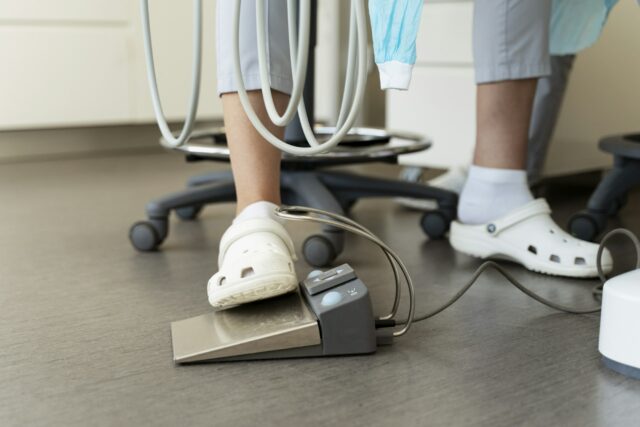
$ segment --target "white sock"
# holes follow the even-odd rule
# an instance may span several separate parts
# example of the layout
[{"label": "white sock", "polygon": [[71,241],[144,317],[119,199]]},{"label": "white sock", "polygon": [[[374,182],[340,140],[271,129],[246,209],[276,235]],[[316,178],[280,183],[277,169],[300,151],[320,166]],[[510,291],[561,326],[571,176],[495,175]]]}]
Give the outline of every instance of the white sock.
[{"label": "white sock", "polygon": [[462,166],[453,166],[444,173],[428,181],[429,185],[447,190],[455,193],[459,195],[461,192],[467,179],[468,173],[468,167]]},{"label": "white sock", "polygon": [[527,181],[527,175],[525,170],[519,170],[488,168],[476,166],[470,166],[468,177],[461,194],[458,206],[458,218],[460,222],[467,224],[483,224],[500,218],[517,208],[533,200]]},{"label": "white sock", "polygon": [[267,218],[275,220],[281,222],[280,218],[277,217],[275,213],[275,209],[279,206],[273,203],[265,201],[259,201],[251,204],[244,208],[236,217],[233,222],[233,224],[237,224],[247,220],[254,219],[258,219]]}]

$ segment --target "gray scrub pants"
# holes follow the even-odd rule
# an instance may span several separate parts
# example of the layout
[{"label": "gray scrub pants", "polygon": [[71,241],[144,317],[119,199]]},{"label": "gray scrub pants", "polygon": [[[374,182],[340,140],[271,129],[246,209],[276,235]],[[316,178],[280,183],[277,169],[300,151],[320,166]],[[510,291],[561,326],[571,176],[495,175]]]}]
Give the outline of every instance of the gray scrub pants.
[{"label": "gray scrub pants", "polygon": [[541,77],[551,74],[549,47],[549,32],[551,5],[551,0],[474,0],[474,20],[473,43],[475,75],[477,84],[509,80]]},{"label": "gray scrub pants", "polygon": [[[266,0],[267,18],[266,30],[268,39],[267,48],[271,86],[274,90],[290,94],[293,87],[289,51],[287,15],[285,0]],[[228,0],[218,0],[217,5],[217,15],[216,32],[218,94],[237,91],[234,74],[232,40],[234,1]],[[239,37],[241,66],[246,90],[256,90],[261,88],[257,50],[255,0],[243,0],[241,6],[240,39]]]},{"label": "gray scrub pants", "polygon": [[[549,49],[549,28],[551,0],[475,0],[473,42],[476,83],[484,83],[546,76],[551,73]],[[266,0],[269,69],[272,89],[290,94],[292,85],[288,40],[287,20],[284,0]],[[219,93],[233,92],[237,91],[233,76],[232,27],[234,1],[217,1],[217,68]],[[242,70],[246,88],[250,90],[260,89],[256,34],[255,0],[242,0],[240,45]]]},{"label": "gray scrub pants", "polygon": [[[528,167],[530,183],[539,179],[544,160],[559,111],[573,60],[573,56],[549,57],[549,29],[551,0],[475,0],[473,38],[475,75],[477,84],[531,78],[540,78],[536,95],[530,132],[529,161]],[[292,88],[285,0],[266,0],[269,69],[272,89],[290,94]],[[217,1],[217,70],[219,94],[238,91],[233,74],[232,25],[234,1]],[[255,0],[242,0],[240,46],[242,71],[247,91],[260,89],[256,34]]]}]

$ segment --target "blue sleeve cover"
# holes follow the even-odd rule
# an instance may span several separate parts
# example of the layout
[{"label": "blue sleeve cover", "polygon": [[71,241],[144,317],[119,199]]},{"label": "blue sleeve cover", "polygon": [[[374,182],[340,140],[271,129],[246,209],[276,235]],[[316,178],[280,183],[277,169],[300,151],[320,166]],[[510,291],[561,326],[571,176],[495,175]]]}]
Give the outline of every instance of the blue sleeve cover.
[{"label": "blue sleeve cover", "polygon": [[369,11],[371,22],[375,60],[379,67],[382,89],[408,89],[411,77],[412,68],[416,60],[416,41],[422,12],[423,0],[369,0]]},{"label": "blue sleeve cover", "polygon": [[553,5],[551,21],[550,48],[551,55],[559,55],[574,54],[594,44],[598,39],[607,21],[610,12],[619,0],[553,0]]}]

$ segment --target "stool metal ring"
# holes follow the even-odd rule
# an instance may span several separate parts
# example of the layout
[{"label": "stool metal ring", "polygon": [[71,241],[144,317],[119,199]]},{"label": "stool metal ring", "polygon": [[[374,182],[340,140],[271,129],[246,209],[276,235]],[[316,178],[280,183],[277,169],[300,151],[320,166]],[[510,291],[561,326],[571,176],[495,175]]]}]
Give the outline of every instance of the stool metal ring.
[{"label": "stool metal ring", "polygon": [[[409,132],[390,132],[381,129],[360,127],[352,129],[340,145],[330,152],[312,156],[299,156],[283,153],[283,169],[294,163],[298,169],[304,164],[308,168],[347,164],[377,162],[394,160],[400,155],[416,153],[430,148],[432,144],[430,139],[422,135]],[[188,143],[176,148],[168,146],[163,139],[160,140],[161,144],[169,149],[182,152],[191,160],[207,160],[229,162],[229,149],[226,143],[226,136],[224,128],[218,128],[211,131],[195,131]],[[315,132],[319,137],[331,135],[336,131],[333,127],[315,126]]]}]

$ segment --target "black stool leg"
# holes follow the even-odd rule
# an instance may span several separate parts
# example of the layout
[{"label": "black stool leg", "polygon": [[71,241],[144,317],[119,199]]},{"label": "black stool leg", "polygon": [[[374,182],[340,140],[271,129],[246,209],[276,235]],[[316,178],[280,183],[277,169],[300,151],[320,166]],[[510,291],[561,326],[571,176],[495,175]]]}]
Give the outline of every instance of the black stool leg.
[{"label": "black stool leg", "polygon": [[614,160],[614,167],[602,180],[590,198],[586,209],[576,214],[570,219],[568,227],[571,233],[575,236],[582,239],[592,241],[605,229],[608,217],[617,214],[618,210],[624,205],[628,192],[640,183],[640,161],[616,156]]},{"label": "black stool leg", "polygon": [[457,198],[456,194],[448,191],[423,184],[363,176],[349,173],[330,171],[328,172],[317,172],[320,179],[344,206],[349,206],[359,199],[367,197],[405,197],[419,199],[435,200],[438,204],[438,210],[425,213],[421,221],[422,229],[431,239],[443,238],[449,228],[451,221],[456,218]]},{"label": "black stool leg", "polygon": [[187,186],[190,187],[200,186],[200,185],[216,183],[216,182],[233,180],[233,176],[231,170],[224,170],[226,171],[212,172],[194,176],[190,178],[187,182]]},{"label": "black stool leg", "polygon": [[209,184],[205,184],[180,191],[152,201],[147,204],[146,209],[148,220],[135,223],[130,229],[129,236],[131,242],[135,248],[141,251],[152,251],[158,249],[167,236],[169,228],[168,223],[170,211],[188,208],[201,207],[209,203],[232,202],[236,199],[234,181],[227,180]]},{"label": "black stool leg", "polygon": [[[298,172],[282,171],[282,187],[286,194],[299,204],[339,214],[344,216],[344,210],[336,198],[318,178],[317,172]],[[322,226],[322,233],[308,237],[303,244],[303,253],[306,260],[309,264],[318,267],[324,267],[330,265],[344,249],[344,232],[334,227],[328,226]]]}]

